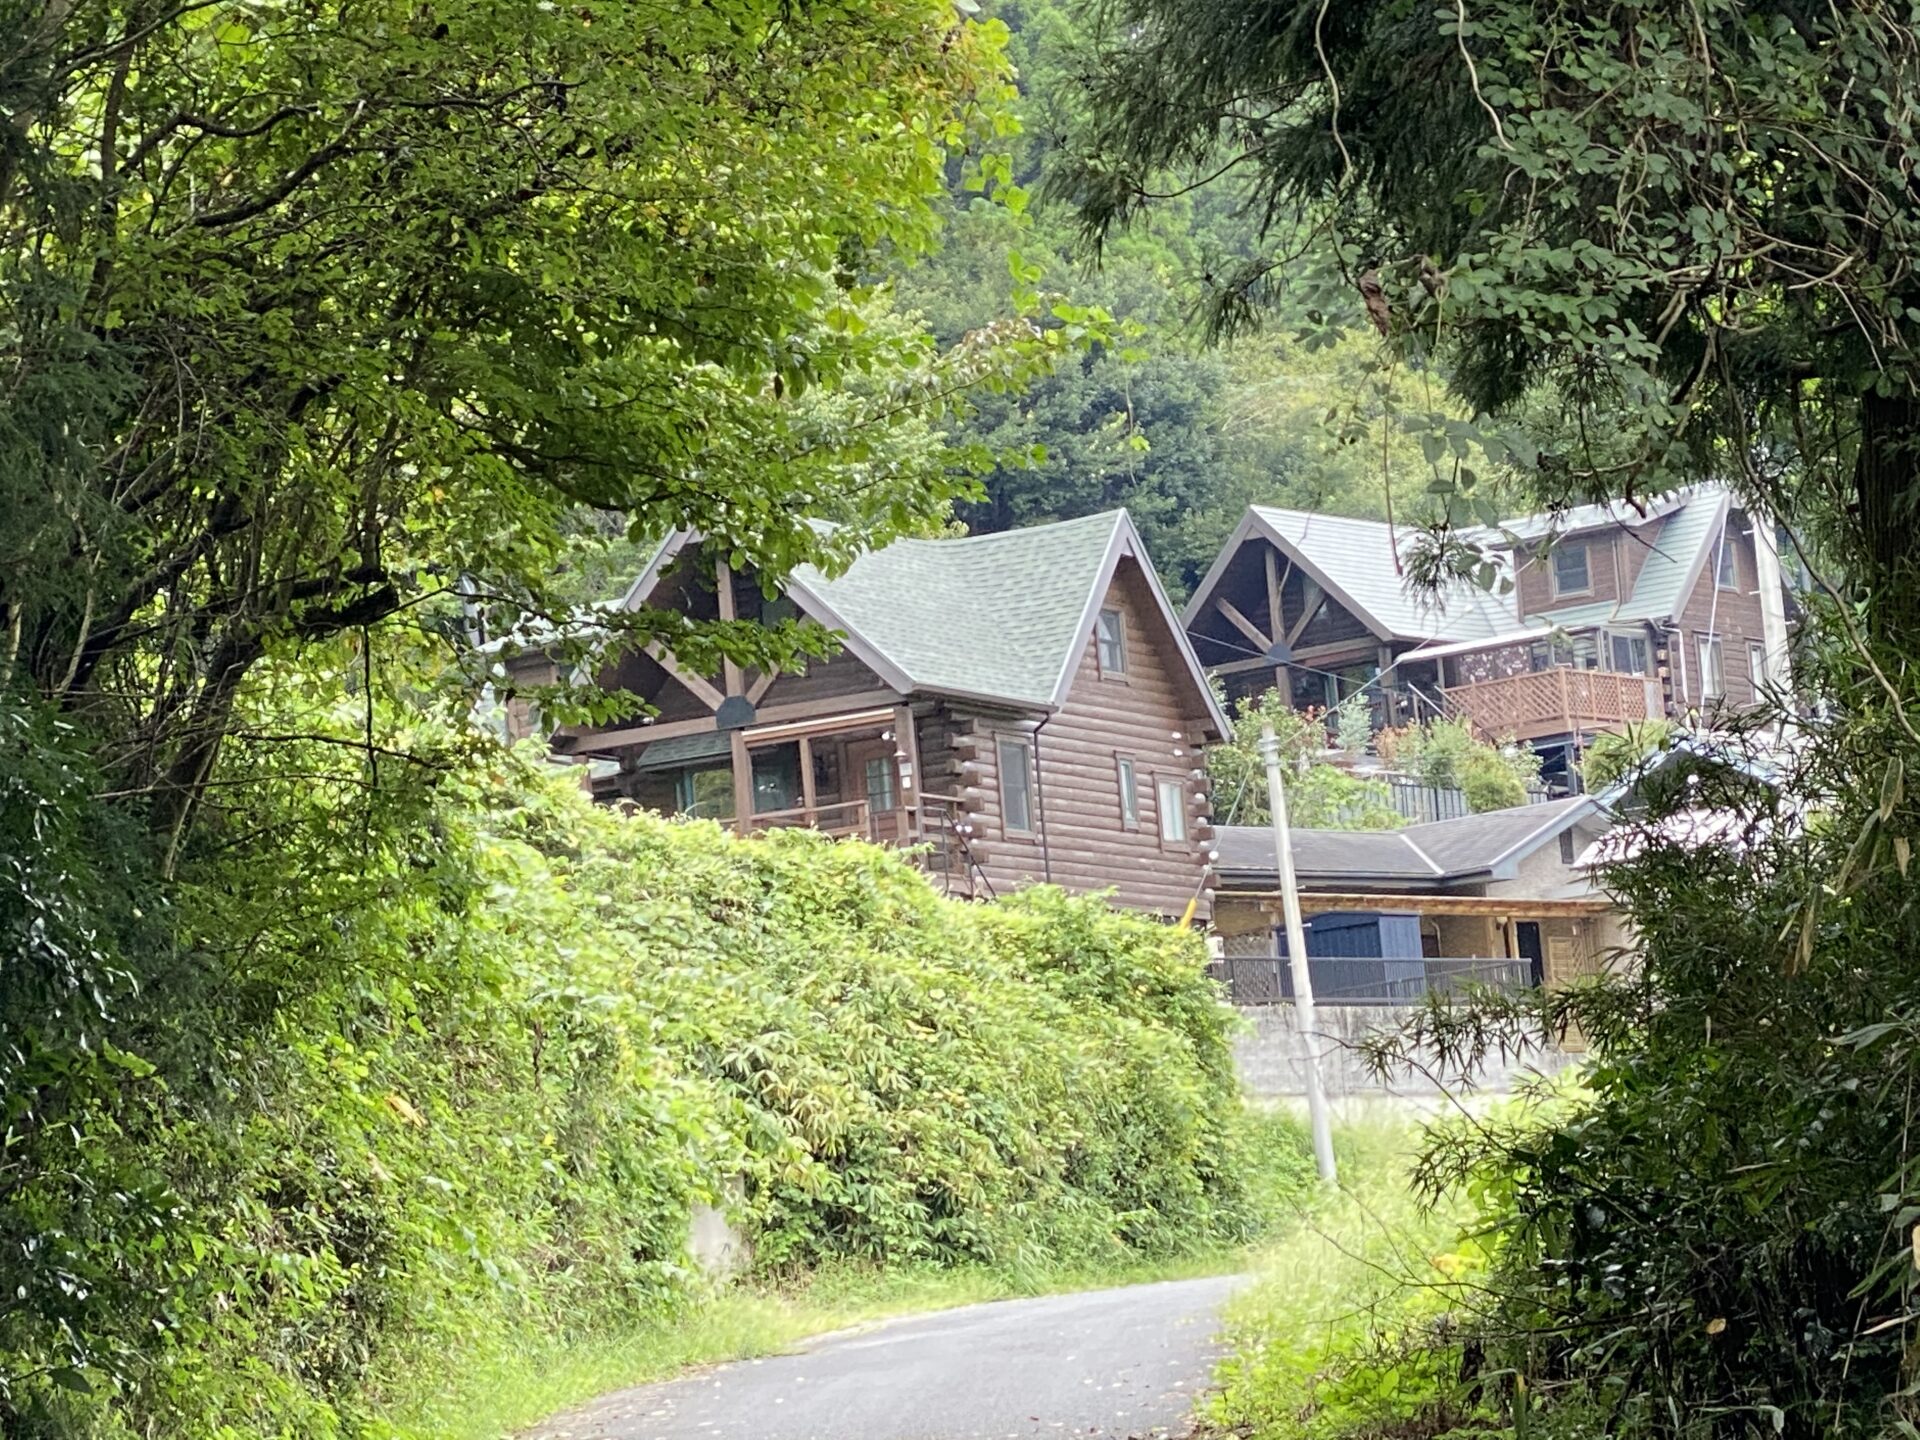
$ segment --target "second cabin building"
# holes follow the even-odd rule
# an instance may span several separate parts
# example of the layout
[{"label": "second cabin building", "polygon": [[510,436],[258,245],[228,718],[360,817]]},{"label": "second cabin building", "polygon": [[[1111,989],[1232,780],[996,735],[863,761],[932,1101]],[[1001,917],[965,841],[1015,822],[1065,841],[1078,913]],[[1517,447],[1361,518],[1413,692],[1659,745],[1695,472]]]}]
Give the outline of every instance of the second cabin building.
[{"label": "second cabin building", "polygon": [[1499,596],[1463,579],[1423,594],[1406,577],[1407,532],[1376,521],[1252,506],[1189,601],[1184,618],[1197,652],[1234,700],[1278,688],[1296,709],[1329,708],[1363,695],[1376,728],[1445,716],[1463,718],[1487,741],[1515,739],[1540,751],[1547,779],[1569,784],[1578,752],[1595,736],[1655,717],[1701,717],[1754,706],[1764,690],[1788,690],[1788,625],[1793,606],[1773,534],[1717,487],[1702,487],[1650,502],[1644,512],[1599,506],[1515,519],[1478,536],[1514,583]]}]

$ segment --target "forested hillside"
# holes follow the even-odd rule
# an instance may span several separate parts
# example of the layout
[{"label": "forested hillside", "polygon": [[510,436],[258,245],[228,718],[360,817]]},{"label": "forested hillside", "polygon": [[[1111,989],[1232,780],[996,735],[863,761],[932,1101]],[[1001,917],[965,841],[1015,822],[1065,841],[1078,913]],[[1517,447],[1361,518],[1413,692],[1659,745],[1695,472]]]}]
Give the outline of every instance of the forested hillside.
[{"label": "forested hillside", "polygon": [[943,346],[1012,313],[1018,290],[1064,292],[1072,307],[1099,307],[1113,316],[1116,334],[1069,357],[1022,390],[978,397],[972,414],[952,429],[955,443],[974,447],[985,494],[957,505],[957,516],[975,530],[997,530],[1124,505],[1131,511],[1170,590],[1182,597],[1206,568],[1247,504],[1254,501],[1365,516],[1426,513],[1429,472],[1417,436],[1430,409],[1446,408],[1441,388],[1385,355],[1373,330],[1321,326],[1312,345],[1296,337],[1287,317],[1225,348],[1209,348],[1195,313],[1197,276],[1242,262],[1251,252],[1255,225],[1245,197],[1227,184],[1200,190],[1157,208],[1148,223],[1109,241],[1095,261],[1079,253],[1078,217],[1046,197],[1057,141],[1072,124],[1076,76],[1092,26],[1085,9],[1062,0],[1003,0],[988,12],[1009,26],[1021,131],[1010,139],[1010,178],[1031,201],[1021,213],[981,199],[956,170],[938,252],[907,267],[897,281],[896,305],[925,319]]}]

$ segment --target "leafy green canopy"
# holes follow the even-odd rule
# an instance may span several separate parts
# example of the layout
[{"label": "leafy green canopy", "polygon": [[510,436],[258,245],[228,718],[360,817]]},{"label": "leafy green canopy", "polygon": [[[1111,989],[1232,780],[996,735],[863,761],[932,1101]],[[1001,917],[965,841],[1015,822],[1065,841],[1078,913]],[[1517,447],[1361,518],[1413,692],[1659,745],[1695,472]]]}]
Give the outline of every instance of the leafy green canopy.
[{"label": "leafy green canopy", "polygon": [[[1055,183],[1078,200],[1087,232],[1103,237],[1150,209],[1161,173],[1228,168],[1285,242],[1217,280],[1209,299],[1217,328],[1243,329],[1279,298],[1333,320],[1365,314],[1411,356],[1432,355],[1476,409],[1529,421],[1518,451],[1492,426],[1478,441],[1488,460],[1526,463],[1544,499],[1638,498],[1710,473],[1726,477],[1831,542],[1856,581],[1874,586],[1885,639],[1920,614],[1906,536],[1914,528],[1915,344],[1920,307],[1912,263],[1918,239],[1904,158],[1914,139],[1915,34],[1894,6],[1820,7],[1711,0],[1681,8],[1494,0],[1448,14],[1401,3],[1247,5],[1186,0],[1120,0],[1107,8],[1111,41],[1092,81],[1079,153]],[[1442,488],[1465,493],[1473,477],[1452,472]]]},{"label": "leafy green canopy", "polygon": [[956,506],[958,516],[974,530],[998,530],[1125,505],[1139,524],[1164,581],[1179,596],[1199,580],[1251,501],[1377,517],[1391,506],[1404,517],[1434,509],[1419,492],[1432,476],[1420,446],[1441,422],[1465,419],[1451,400],[1385,354],[1372,333],[1336,333],[1321,347],[1278,333],[1244,337],[1224,354],[1207,350],[1193,321],[1189,279],[1234,270],[1255,242],[1257,226],[1233,187],[1210,187],[1156,207],[1143,224],[1108,245],[1097,271],[1078,264],[1073,215],[1057,203],[1024,204],[1027,193],[1048,191],[1057,165],[1071,157],[1060,146],[1085,120],[1079,79],[1096,26],[1084,8],[1057,0],[997,0],[990,11],[1010,29],[1007,51],[1017,70],[1019,134],[1009,137],[1007,167],[1018,203],[991,204],[969,188],[986,178],[956,179],[939,251],[902,268],[895,291],[899,305],[923,317],[942,344],[1024,313],[1019,297],[1044,279],[1114,318],[1106,336],[1015,391],[984,395],[951,429],[957,444],[977,460],[983,493]]},{"label": "leafy green canopy", "polygon": [[[497,753],[442,780],[411,817],[387,816],[357,866],[326,874],[302,856],[264,856],[247,871],[256,883],[177,892],[175,922],[199,943],[172,968],[163,1002],[130,1010],[103,1075],[48,1131],[17,1128],[9,1152],[0,1258],[0,1419],[19,1436],[383,1436],[386,1402],[444,1381],[449,1361],[504,1334],[582,1334],[658,1319],[694,1292],[684,1252],[691,1206],[726,1204],[769,1277],[834,1258],[1041,1267],[1175,1253],[1248,1235],[1261,1221],[1221,1007],[1190,935],[1050,890],[989,907],[942,901],[898,855],[797,831],[745,842],[710,826],[596,808],[570,779]],[[364,799],[352,786],[262,787],[302,829],[364,834]],[[1262,1162],[1301,1174],[1297,1145]]]},{"label": "leafy green canopy", "polygon": [[[155,796],[162,821],[177,826],[205,788],[244,677],[272,650],[378,624],[498,634],[556,611],[549,580],[578,506],[613,512],[638,536],[694,525],[773,574],[802,559],[835,565],[861,545],[939,518],[956,481],[923,427],[953,393],[1008,374],[1015,323],[940,355],[911,327],[871,323],[860,281],[883,258],[929,245],[949,157],[973,136],[992,137],[1005,91],[996,30],[961,21],[948,3],[629,3],[140,7],[80,0],[0,11],[0,516],[0,683],[56,700],[98,737],[115,788]],[[792,647],[794,636],[690,635],[671,616],[641,615],[634,638],[671,633],[687,653]]]}]

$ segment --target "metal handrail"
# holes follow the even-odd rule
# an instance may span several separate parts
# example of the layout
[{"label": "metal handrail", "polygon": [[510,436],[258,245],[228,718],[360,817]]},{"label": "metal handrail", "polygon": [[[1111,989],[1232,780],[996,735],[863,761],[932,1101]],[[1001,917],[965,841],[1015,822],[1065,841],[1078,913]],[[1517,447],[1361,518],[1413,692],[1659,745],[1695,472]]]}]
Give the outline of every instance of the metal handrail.
[{"label": "metal handrail", "polygon": [[[1530,960],[1496,957],[1308,957],[1316,1004],[1380,1005],[1416,1003],[1429,995],[1459,993],[1476,985],[1510,992],[1528,989],[1535,984]],[[1282,955],[1224,957],[1213,962],[1212,973],[1226,987],[1231,1004],[1252,1006],[1291,1003],[1293,987],[1290,962]]]}]

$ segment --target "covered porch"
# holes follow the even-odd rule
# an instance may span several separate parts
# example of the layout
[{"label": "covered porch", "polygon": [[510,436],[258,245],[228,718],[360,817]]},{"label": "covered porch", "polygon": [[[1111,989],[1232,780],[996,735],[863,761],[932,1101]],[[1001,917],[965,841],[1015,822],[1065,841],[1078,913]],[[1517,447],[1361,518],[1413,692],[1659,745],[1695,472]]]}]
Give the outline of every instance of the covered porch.
[{"label": "covered porch", "polygon": [[1403,667],[1429,666],[1442,710],[1466,720],[1485,740],[1530,742],[1551,737],[1576,737],[1621,729],[1664,714],[1665,700],[1648,634],[1640,627],[1606,629],[1590,625],[1576,628],[1537,628],[1483,641],[1426,646],[1402,656]]},{"label": "covered porch", "polygon": [[907,706],[865,709],[841,714],[668,737],[635,748],[622,762],[625,796],[654,810],[716,820],[743,834],[785,827],[803,827],[885,843],[910,843],[917,838],[913,720]]},{"label": "covered porch", "polygon": [[604,798],[622,798],[659,813],[712,819],[742,835],[796,827],[893,846],[925,846],[920,862],[950,895],[971,895],[982,886],[971,850],[967,808],[960,798],[923,789],[916,722],[911,705],[901,703],[729,728],[684,729],[622,748],[619,770]]},{"label": "covered porch", "polygon": [[[1337,1005],[1413,1004],[1428,995],[1454,993],[1474,985],[1511,990],[1567,983],[1594,964],[1600,923],[1613,906],[1605,896],[1547,899],[1479,895],[1318,892],[1300,896],[1307,927],[1308,968],[1318,1003]],[[1288,1004],[1292,998],[1291,964],[1285,950],[1283,901],[1275,891],[1222,891],[1215,896],[1215,927],[1223,939],[1215,970],[1236,1005]]]}]

